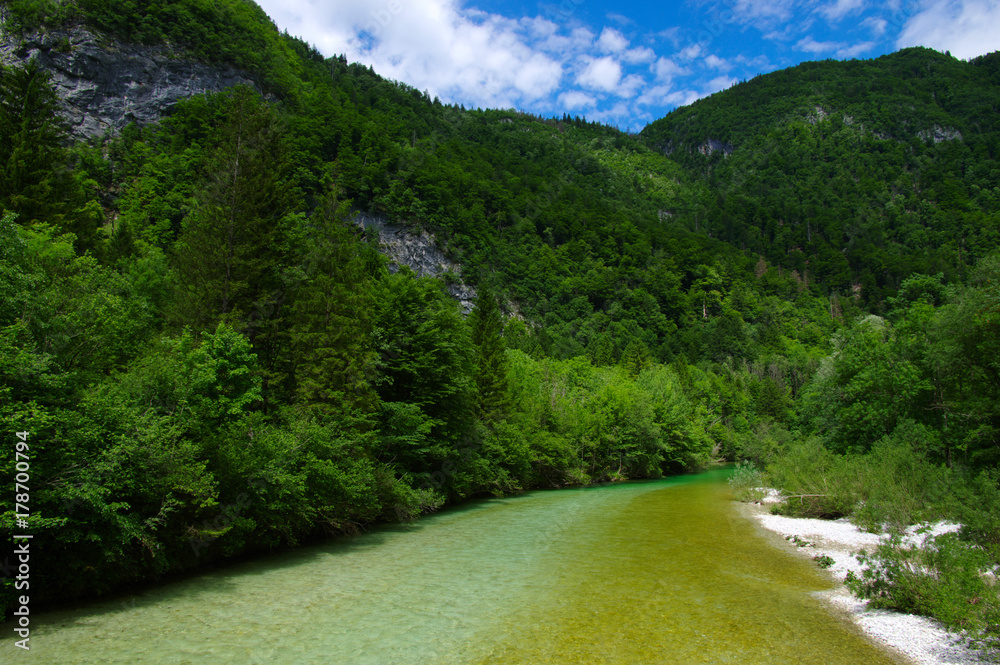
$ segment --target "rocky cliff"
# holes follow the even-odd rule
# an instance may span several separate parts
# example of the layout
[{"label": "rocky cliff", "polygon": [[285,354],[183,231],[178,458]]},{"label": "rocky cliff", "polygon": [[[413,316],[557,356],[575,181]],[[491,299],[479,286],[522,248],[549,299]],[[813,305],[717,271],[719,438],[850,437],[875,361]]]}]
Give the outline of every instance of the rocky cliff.
[{"label": "rocky cliff", "polygon": [[[0,62],[8,66],[19,66],[34,58],[51,75],[63,107],[62,111],[76,138],[88,138],[119,131],[133,121],[142,124],[156,122],[180,100],[201,93],[221,91],[237,84],[257,84],[248,74],[235,69],[209,65],[179,57],[167,48],[122,43],[79,27],[35,34],[20,38],[4,33],[0,34]],[[354,221],[369,232],[377,234],[382,251],[390,258],[394,270],[405,264],[418,275],[443,278],[452,296],[459,301],[465,313],[472,310],[476,292],[461,281],[461,267],[448,260],[433,235],[425,231],[409,229],[391,224],[384,217],[358,213]]]},{"label": "rocky cliff", "polygon": [[155,122],[180,100],[200,93],[220,91],[241,83],[256,85],[250,76],[235,69],[215,66],[180,58],[171,49],[121,43],[93,33],[82,27],[34,34],[20,38],[4,33],[0,39],[0,62],[6,65],[19,65],[33,58],[51,74],[72,132],[78,138],[86,138],[120,130],[133,121],[142,124]]},{"label": "rocky cliff", "polygon": [[354,222],[368,233],[377,234],[381,250],[391,261],[390,270],[395,270],[404,265],[409,267],[418,276],[440,277],[444,280],[450,294],[459,301],[464,313],[468,314],[473,308],[476,296],[475,290],[464,284],[461,278],[461,267],[457,264],[449,261],[432,234],[424,230],[415,230],[390,224],[384,216],[358,212],[354,218]]}]

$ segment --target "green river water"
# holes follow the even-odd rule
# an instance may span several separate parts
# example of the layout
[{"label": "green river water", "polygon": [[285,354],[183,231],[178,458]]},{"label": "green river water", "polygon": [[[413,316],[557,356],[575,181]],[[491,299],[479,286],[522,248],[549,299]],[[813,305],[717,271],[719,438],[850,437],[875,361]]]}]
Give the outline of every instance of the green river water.
[{"label": "green river water", "polygon": [[723,471],[656,481],[526,494],[518,497],[478,502],[428,517],[410,526],[396,526],[200,575],[155,589],[73,610],[37,612],[32,616],[31,652],[14,648],[11,623],[3,627],[0,662],[46,664],[226,664],[241,665],[328,664],[699,663],[860,665],[898,662],[869,644],[851,625],[828,610],[812,593],[831,588],[827,577],[811,561],[777,546],[781,540],[764,534],[730,502]]}]

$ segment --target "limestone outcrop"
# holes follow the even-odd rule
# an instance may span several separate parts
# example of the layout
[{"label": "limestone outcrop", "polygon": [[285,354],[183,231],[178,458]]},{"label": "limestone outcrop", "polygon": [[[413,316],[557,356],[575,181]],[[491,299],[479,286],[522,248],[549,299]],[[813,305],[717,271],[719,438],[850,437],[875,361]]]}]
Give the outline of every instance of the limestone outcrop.
[{"label": "limestone outcrop", "polygon": [[19,37],[4,32],[0,41],[0,63],[17,66],[35,58],[51,75],[73,135],[78,138],[88,138],[109,132],[116,133],[133,121],[142,124],[156,122],[180,100],[205,92],[217,92],[241,83],[256,85],[251,76],[233,68],[211,65],[184,58],[166,47],[126,44],[96,34],[81,26],[65,30],[56,30]]}]

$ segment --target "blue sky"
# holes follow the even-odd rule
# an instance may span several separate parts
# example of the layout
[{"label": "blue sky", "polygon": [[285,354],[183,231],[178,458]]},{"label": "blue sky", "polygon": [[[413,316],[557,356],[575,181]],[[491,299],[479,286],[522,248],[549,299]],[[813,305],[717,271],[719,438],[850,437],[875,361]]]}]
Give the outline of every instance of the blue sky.
[{"label": "blue sky", "polygon": [[379,74],[423,90],[445,102],[474,107],[515,108],[546,116],[579,115],[634,131],[674,109],[748,78],[810,60],[872,58],[908,46],[923,45],[966,59],[1000,49],[1000,0],[690,0],[680,3],[594,0],[497,1],[493,0],[257,0],[279,27],[316,45],[326,56],[345,54],[349,60],[371,65]]}]

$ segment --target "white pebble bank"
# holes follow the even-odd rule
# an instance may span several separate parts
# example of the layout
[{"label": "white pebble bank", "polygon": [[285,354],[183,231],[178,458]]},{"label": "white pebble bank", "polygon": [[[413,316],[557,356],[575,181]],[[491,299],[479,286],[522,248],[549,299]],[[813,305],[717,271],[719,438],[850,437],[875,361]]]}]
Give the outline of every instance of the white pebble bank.
[{"label": "white pebble bank", "polygon": [[[948,632],[934,619],[885,610],[867,609],[864,602],[855,598],[842,584],[835,590],[819,594],[837,607],[846,611],[866,634],[921,665],[983,665],[1000,662],[1000,654],[991,655],[971,650],[963,645],[956,634]],[[863,568],[854,557],[861,548],[871,552],[884,535],[871,534],[861,530],[846,519],[826,520],[778,516],[755,510],[753,515],[764,528],[786,537],[795,537],[810,544],[797,548],[800,553],[811,558],[824,555],[833,559],[834,563],[828,570],[842,582],[848,571],[860,572]],[[957,530],[960,525],[940,523],[933,526],[928,533],[917,534],[915,526],[908,530],[908,540],[918,544],[931,535]],[[761,503],[773,503],[777,497],[771,494]]]}]

